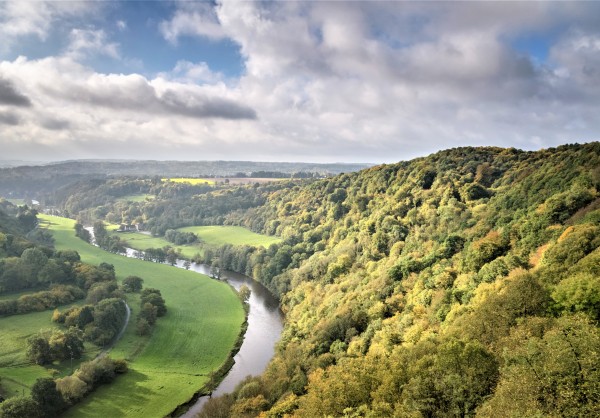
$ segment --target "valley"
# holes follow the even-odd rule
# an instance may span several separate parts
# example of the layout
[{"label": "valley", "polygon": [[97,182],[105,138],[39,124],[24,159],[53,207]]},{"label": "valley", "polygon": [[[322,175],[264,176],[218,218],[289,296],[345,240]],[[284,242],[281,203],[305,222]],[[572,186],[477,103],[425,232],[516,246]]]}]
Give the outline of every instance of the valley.
[{"label": "valley", "polygon": [[[599,412],[600,376],[594,366],[600,346],[598,291],[600,236],[600,150],[598,142],[531,152],[491,147],[451,149],[410,161],[378,166],[325,179],[296,179],[252,185],[216,184],[211,186],[161,182],[142,177],[121,177],[83,181],[67,189],[50,190],[44,199],[72,219],[40,214],[36,240],[48,240],[43,231],[48,228],[57,251],[77,250],[83,262],[113,264],[118,281],[134,274],[144,278],[144,287],[160,288],[169,312],[158,320],[149,338],[137,336],[131,325],[109,355],[128,360],[130,370],[69,409],[65,416],[120,416],[165,415],[172,411],[165,404],[182,404],[209,380],[209,374],[225,361],[237,338],[245,316],[238,296],[226,283],[195,274],[196,262],[204,263],[203,272],[215,277],[227,277],[227,270],[244,274],[265,286],[278,299],[285,318],[277,349],[261,374],[249,377],[204,401],[202,409],[194,410],[199,417],[282,416],[306,417],[325,416],[458,416],[497,417],[507,411],[514,417],[535,415],[592,416]],[[4,391],[18,392],[20,378],[26,387],[49,370],[33,365],[18,374],[0,369]],[[106,251],[90,245],[75,235],[75,225],[107,225]],[[176,269],[164,264],[125,258],[119,254],[127,246],[152,252],[152,257],[185,267]],[[115,232],[112,225],[133,225],[144,232]],[[129,296],[134,316],[140,298],[134,293]],[[3,356],[16,364],[18,358],[9,348]],[[122,199],[126,196],[153,195],[153,199]],[[5,246],[7,251],[23,251],[18,245]],[[22,221],[29,222],[25,209],[20,209]]]}]

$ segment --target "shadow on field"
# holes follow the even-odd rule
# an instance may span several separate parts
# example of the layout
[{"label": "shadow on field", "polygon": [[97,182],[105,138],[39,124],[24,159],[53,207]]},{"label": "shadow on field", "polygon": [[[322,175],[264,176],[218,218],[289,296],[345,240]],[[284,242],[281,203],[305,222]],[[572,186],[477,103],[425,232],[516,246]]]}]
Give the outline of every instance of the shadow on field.
[{"label": "shadow on field", "polygon": [[[126,374],[116,378],[114,383],[100,387],[89,395],[89,403],[84,400],[80,405],[75,414],[67,414],[68,416],[85,417],[96,417],[100,416],[111,417],[127,416],[135,411],[141,411],[146,400],[153,395],[153,391],[140,385],[140,383],[148,380],[147,376],[141,372],[130,369]],[[98,392],[108,391],[100,396],[96,396]],[[117,407],[117,405],[130,405],[125,408]]]}]

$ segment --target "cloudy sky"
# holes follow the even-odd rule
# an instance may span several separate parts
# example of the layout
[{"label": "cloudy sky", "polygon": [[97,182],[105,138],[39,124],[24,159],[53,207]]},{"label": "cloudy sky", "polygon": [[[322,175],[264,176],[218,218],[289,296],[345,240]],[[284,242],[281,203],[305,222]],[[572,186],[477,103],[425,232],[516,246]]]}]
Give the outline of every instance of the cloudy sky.
[{"label": "cloudy sky", "polygon": [[0,1],[0,159],[53,160],[92,158],[346,162],[394,162],[462,145],[493,145],[532,149],[600,139],[600,2],[510,2],[238,1],[24,1]]}]

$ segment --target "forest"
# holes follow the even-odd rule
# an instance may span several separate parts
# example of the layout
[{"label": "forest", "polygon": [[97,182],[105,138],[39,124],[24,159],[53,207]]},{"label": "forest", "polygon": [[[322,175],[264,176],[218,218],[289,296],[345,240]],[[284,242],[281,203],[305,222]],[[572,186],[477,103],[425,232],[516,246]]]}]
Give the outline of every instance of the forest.
[{"label": "forest", "polygon": [[[275,355],[263,375],[247,378],[231,394],[210,399],[200,417],[546,417],[600,416],[600,329],[600,143],[572,144],[534,152],[490,147],[467,147],[451,149],[409,161],[377,166],[324,179],[295,179],[261,184],[221,187],[169,184],[140,176],[83,180],[69,188],[58,188],[50,197],[57,209],[87,225],[100,221],[139,225],[151,235],[175,239],[179,228],[206,225],[235,225],[282,239],[269,246],[204,245],[193,260],[252,276],[280,299],[286,323]],[[154,198],[132,201],[122,196],[146,193]]]}]

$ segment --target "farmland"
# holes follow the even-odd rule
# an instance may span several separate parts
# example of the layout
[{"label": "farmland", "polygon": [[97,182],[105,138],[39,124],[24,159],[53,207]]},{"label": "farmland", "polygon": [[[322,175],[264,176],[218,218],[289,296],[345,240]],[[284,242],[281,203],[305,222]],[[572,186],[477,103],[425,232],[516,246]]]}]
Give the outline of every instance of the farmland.
[{"label": "farmland", "polygon": [[162,178],[161,180],[164,182],[184,183],[188,183],[192,185],[197,185],[201,184],[214,185],[215,181],[210,179],[200,178],[194,178],[189,177],[185,178]]}]

